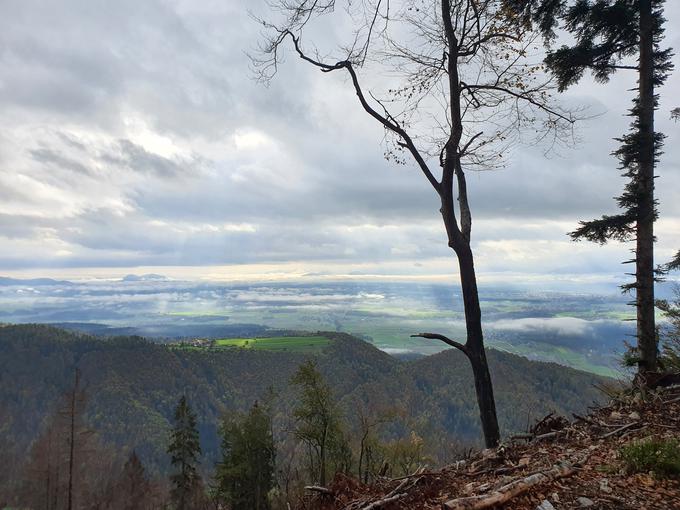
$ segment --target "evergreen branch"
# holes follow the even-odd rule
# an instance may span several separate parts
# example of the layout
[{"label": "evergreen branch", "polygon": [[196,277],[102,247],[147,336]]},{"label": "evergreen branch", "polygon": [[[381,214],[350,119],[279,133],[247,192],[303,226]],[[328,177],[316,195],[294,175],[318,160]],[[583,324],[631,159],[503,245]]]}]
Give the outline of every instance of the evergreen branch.
[{"label": "evergreen branch", "polygon": [[568,234],[575,242],[582,239],[601,244],[605,244],[611,239],[622,241],[630,241],[634,232],[632,223],[635,219],[626,214],[618,215],[604,215],[600,219],[579,222],[580,227]]}]

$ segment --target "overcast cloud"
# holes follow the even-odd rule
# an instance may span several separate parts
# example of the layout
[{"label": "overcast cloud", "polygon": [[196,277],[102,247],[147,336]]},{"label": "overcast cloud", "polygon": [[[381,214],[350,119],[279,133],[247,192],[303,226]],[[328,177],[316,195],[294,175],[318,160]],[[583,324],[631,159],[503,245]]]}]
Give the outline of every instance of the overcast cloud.
[{"label": "overcast cloud", "polygon": [[[70,0],[66,1],[6,0],[0,3],[0,272],[67,268],[298,263],[315,267],[367,263],[401,268],[394,272],[440,273],[448,256],[434,193],[413,165],[396,166],[384,160],[381,129],[362,112],[341,74],[324,75],[290,57],[268,88],[254,81],[245,52],[255,47],[260,33],[246,9],[262,10],[261,1]],[[508,158],[505,168],[469,176],[477,263],[481,272],[556,275],[619,274],[628,247],[572,244],[564,234],[580,220],[615,211],[613,198],[623,186],[610,153],[617,144],[611,139],[625,132],[633,76],[620,75],[605,87],[586,80],[562,98],[570,104],[583,104],[600,115],[578,126],[579,145],[545,158],[544,147],[517,147]],[[662,218],[658,225],[658,260],[668,258],[680,245],[680,126],[669,119],[680,85],[678,71],[662,90],[657,127],[669,136],[657,180]],[[679,49],[680,7],[668,1],[668,44]],[[324,33],[331,43],[343,26]]]}]

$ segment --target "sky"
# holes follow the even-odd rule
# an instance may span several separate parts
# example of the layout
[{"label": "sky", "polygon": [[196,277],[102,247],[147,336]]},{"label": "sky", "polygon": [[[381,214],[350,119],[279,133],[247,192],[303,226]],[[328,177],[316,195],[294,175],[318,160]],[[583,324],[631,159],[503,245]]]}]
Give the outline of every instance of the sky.
[{"label": "sky", "polygon": [[[177,277],[220,279],[359,278],[429,279],[449,278],[456,273],[455,260],[447,247],[436,196],[414,164],[397,165],[384,159],[383,130],[362,111],[345,77],[338,73],[322,74],[289,54],[268,86],[256,80],[248,58],[263,37],[250,12],[267,13],[264,1],[106,0],[2,0],[0,10],[0,275],[85,278],[151,272]],[[616,211],[612,198],[620,193],[623,183],[610,152],[617,147],[613,138],[626,132],[634,75],[618,74],[604,87],[587,78],[556,100],[587,108],[588,119],[576,124],[577,143],[546,155],[544,146],[516,146],[505,155],[503,168],[468,174],[473,218],[473,248],[481,281],[620,281],[630,245],[574,243],[565,235],[580,221]],[[657,225],[657,261],[664,262],[680,247],[680,125],[669,119],[680,85],[678,71],[663,88],[656,126],[668,136],[657,179],[661,218]],[[315,41],[324,49],[346,39],[351,27],[339,21],[314,30]],[[667,45],[680,49],[680,6],[668,1]],[[359,73],[376,90],[390,81],[365,69]]]}]

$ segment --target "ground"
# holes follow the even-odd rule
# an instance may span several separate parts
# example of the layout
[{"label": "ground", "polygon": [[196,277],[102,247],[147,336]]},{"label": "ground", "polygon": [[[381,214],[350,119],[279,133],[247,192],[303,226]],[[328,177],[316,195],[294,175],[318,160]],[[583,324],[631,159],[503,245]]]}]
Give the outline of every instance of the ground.
[{"label": "ground", "polygon": [[440,470],[429,471],[425,466],[409,477],[397,479],[380,479],[371,486],[362,485],[353,479],[338,475],[327,491],[311,488],[301,508],[361,510],[430,509],[461,509],[501,508],[517,510],[552,510],[585,508],[615,510],[680,509],[680,477],[663,478],[648,472],[630,473],[625,470],[620,448],[635,442],[649,439],[680,440],[680,385],[643,393],[618,394],[607,407],[595,409],[587,416],[573,416],[571,421],[561,417],[548,416],[532,428],[531,433],[511,438],[499,448],[482,452]]}]

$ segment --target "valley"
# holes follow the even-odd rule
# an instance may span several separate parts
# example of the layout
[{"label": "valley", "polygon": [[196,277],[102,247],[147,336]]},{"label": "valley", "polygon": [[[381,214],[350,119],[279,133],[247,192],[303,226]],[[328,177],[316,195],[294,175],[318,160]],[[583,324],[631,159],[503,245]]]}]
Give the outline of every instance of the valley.
[{"label": "valley", "polygon": [[[349,333],[394,356],[412,358],[434,354],[448,347],[437,341],[410,338],[411,334],[424,331],[442,332],[459,339],[464,336],[463,310],[459,290],[452,284],[413,282],[352,281],[233,283],[175,280],[157,275],[105,280],[67,281],[48,280],[0,280],[0,320],[14,323],[46,323],[99,335],[137,334],[164,342],[216,340],[223,345],[247,345],[254,348],[299,349],[289,337],[285,345],[272,340],[263,343],[262,338],[277,338],[283,330],[288,337],[295,332],[332,331]],[[620,355],[633,330],[630,307],[626,306],[626,296],[596,288],[589,292],[575,292],[571,289],[547,291],[529,287],[483,286],[480,292],[487,346],[536,360],[549,361],[607,376],[626,377],[619,364]]]}]

